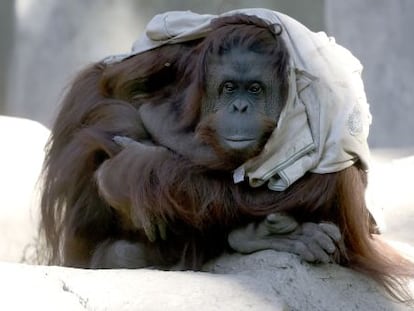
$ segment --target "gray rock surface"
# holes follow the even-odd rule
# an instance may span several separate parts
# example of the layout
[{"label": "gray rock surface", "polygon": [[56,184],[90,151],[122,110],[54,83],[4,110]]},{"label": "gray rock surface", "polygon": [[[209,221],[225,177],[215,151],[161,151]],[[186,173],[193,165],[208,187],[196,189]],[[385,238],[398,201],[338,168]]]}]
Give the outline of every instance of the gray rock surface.
[{"label": "gray rock surface", "polygon": [[30,120],[3,116],[0,115],[0,140],[1,144],[0,161],[0,260],[17,262],[23,259],[23,255],[28,245],[32,245],[36,238],[39,215],[38,208],[39,204],[38,181],[44,157],[44,147],[49,135],[49,130],[39,123]]},{"label": "gray rock surface", "polygon": [[222,258],[209,265],[209,270],[215,273],[201,272],[168,272],[143,269],[139,270],[88,270],[4,263],[0,264],[0,289],[2,296],[0,303],[0,310],[152,310],[183,311],[198,310],[256,310],[265,311],[298,310],[302,311],[313,310],[376,310],[380,311],[399,310],[410,310],[407,306],[395,303],[384,297],[373,282],[358,274],[335,265],[312,266],[301,262],[294,255],[269,251],[264,251],[247,256],[236,255]]}]

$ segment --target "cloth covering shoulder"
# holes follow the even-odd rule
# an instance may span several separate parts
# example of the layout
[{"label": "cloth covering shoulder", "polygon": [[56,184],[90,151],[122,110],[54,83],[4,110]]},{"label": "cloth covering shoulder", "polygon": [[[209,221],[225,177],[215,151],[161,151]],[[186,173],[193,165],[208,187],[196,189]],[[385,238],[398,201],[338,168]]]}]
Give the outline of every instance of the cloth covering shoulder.
[{"label": "cloth covering shoulder", "polygon": [[263,9],[243,9],[228,12],[220,15],[202,15],[187,11],[173,11],[157,15],[149,22],[144,33],[134,44],[130,53],[106,57],[103,62],[111,64],[166,44],[174,44],[201,38],[211,31],[210,24],[212,20],[219,17],[237,14],[255,15],[271,24],[280,24],[282,31],[281,35],[287,46],[290,56],[289,93],[287,102],[282,112],[277,126],[260,154],[246,162],[234,172],[234,182],[239,182],[247,176],[251,186],[256,187],[266,183],[271,190],[283,191],[307,172],[324,174],[340,171],[360,161],[364,168],[368,169],[370,155],[367,140],[371,118],[361,77],[362,65],[348,50],[337,44],[334,39],[321,32],[316,34],[294,19],[279,12]]}]

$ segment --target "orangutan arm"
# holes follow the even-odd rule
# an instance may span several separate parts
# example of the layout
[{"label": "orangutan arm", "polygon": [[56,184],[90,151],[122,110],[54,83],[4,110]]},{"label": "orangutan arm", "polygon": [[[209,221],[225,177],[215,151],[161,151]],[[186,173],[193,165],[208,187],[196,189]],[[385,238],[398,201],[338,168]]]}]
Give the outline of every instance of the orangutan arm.
[{"label": "orangutan arm", "polygon": [[170,156],[170,151],[163,147],[144,144],[123,136],[116,136],[112,139],[123,148],[118,154],[104,162],[96,172],[95,177],[99,192],[101,196],[118,214],[124,223],[124,226],[133,230],[142,229],[149,240],[154,242],[157,238],[166,239],[166,224],[152,212],[151,207],[146,205],[142,198],[146,196],[145,190],[145,186],[151,174],[151,168],[161,161]]}]

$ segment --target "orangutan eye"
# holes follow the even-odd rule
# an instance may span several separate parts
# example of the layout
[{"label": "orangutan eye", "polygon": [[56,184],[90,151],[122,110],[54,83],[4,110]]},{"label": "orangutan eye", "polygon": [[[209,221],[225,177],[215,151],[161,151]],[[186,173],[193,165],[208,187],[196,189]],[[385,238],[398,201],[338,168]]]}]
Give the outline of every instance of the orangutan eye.
[{"label": "orangutan eye", "polygon": [[233,93],[235,91],[236,87],[234,83],[230,81],[228,81],[224,83],[222,89],[224,94],[225,93]]},{"label": "orangutan eye", "polygon": [[253,83],[249,86],[248,91],[250,93],[255,94],[259,94],[262,90],[262,88],[260,84],[255,82],[256,83]]}]

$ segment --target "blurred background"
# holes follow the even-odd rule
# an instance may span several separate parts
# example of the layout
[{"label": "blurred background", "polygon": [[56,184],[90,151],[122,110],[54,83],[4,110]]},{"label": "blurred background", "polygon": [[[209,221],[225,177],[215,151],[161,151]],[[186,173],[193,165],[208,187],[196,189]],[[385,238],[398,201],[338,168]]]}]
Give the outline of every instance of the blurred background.
[{"label": "blurred background", "polygon": [[350,50],[360,59],[364,66],[363,76],[373,118],[369,141],[372,148],[411,150],[414,146],[414,0],[270,0],[266,1],[216,0],[150,0],[74,0],[70,1],[50,0],[1,0],[0,7],[0,115],[26,117],[40,122],[49,127],[52,123],[65,88],[78,71],[91,62],[97,61],[108,55],[126,52],[141,33],[145,25],[155,14],[169,10],[190,10],[200,13],[220,13],[233,9],[247,7],[263,7],[283,12],[297,19],[314,31],[324,31]]}]

